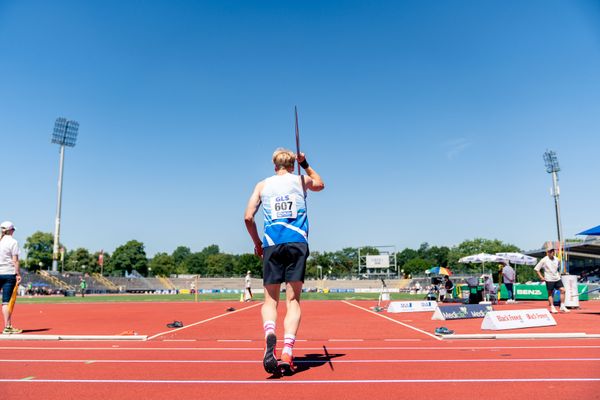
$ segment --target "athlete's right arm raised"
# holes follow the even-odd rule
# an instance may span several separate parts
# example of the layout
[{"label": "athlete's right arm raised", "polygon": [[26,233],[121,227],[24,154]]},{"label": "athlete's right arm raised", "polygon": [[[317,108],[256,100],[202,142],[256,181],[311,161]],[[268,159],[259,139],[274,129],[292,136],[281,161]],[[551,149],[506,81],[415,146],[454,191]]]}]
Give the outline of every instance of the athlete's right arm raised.
[{"label": "athlete's right arm raised", "polygon": [[[317,192],[323,190],[325,186],[323,181],[319,174],[309,165],[308,167],[304,169],[308,176],[305,183],[307,189]],[[306,158],[304,153],[300,153],[298,156],[298,163],[302,163]]]}]

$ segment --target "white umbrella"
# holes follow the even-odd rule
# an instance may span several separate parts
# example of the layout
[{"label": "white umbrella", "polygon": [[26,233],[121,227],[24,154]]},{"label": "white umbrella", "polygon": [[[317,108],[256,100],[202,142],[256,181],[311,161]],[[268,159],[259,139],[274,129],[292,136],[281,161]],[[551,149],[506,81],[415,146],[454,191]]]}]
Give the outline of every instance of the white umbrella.
[{"label": "white umbrella", "polygon": [[526,255],[520,253],[512,252],[507,252],[505,253],[496,253],[496,255],[504,258],[508,261],[514,264],[523,265],[537,265],[537,258]]},{"label": "white umbrella", "polygon": [[508,261],[506,258],[498,255],[494,255],[486,253],[480,253],[474,255],[463,257],[457,261],[460,263],[478,263],[493,262],[497,262]]},{"label": "white umbrella", "polygon": [[[501,256],[484,253],[480,253],[474,255],[463,257],[458,260],[459,263],[482,263],[482,274],[484,274],[484,266],[485,262],[508,262],[507,258]],[[484,297],[486,292],[484,288]]]}]

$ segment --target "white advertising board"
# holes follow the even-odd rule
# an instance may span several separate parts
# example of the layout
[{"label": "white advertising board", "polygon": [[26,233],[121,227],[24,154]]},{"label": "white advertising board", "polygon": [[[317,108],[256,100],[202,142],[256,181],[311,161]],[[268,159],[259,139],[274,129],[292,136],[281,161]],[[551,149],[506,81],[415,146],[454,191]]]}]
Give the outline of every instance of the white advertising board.
[{"label": "white advertising board", "polygon": [[384,268],[389,268],[389,255],[367,255],[366,258],[366,264],[367,268],[371,269]]},{"label": "white advertising board", "polygon": [[414,312],[434,311],[437,306],[437,302],[433,301],[396,301],[390,303],[387,309],[387,311],[391,313]]},{"label": "white advertising board", "polygon": [[573,275],[563,275],[561,278],[563,284],[565,288],[565,306],[579,308],[579,296],[578,287],[577,276]]},{"label": "white advertising board", "polygon": [[484,330],[498,330],[515,329],[532,327],[551,326],[558,325],[550,313],[548,309],[531,309],[529,310],[515,310],[493,311],[487,313],[483,319],[481,329]]}]

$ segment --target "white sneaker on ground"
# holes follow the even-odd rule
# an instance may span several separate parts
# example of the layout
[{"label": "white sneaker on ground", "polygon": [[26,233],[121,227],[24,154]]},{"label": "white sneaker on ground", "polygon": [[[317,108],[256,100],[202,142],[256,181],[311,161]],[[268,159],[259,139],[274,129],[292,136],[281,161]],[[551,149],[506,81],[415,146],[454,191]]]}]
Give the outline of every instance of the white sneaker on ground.
[{"label": "white sneaker on ground", "polygon": [[554,306],[551,306],[550,308],[550,312],[554,314],[558,313],[558,312]]},{"label": "white sneaker on ground", "polygon": [[565,313],[569,313],[570,311],[566,306],[562,305],[560,307],[560,311]]}]

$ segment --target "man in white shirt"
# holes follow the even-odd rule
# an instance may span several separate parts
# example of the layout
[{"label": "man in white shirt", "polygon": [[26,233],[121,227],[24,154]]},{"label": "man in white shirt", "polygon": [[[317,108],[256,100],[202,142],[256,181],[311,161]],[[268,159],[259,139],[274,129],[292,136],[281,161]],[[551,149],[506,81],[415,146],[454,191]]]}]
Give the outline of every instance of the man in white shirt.
[{"label": "man in white shirt", "polygon": [[247,271],[247,273],[245,279],[245,288],[244,301],[251,301],[253,296],[252,294],[251,285],[251,271]]},{"label": "man in white shirt", "polygon": [[[546,250],[547,255],[540,260],[534,269],[541,280],[545,282],[547,288],[549,305],[551,313],[558,313],[553,302],[553,294],[554,290],[560,290],[560,310],[565,313],[569,312],[564,303],[565,299],[565,289],[561,279],[560,272],[559,273],[560,264],[559,260],[555,257],[555,251],[554,247],[550,245]],[[539,271],[544,270],[544,275]]]}]

